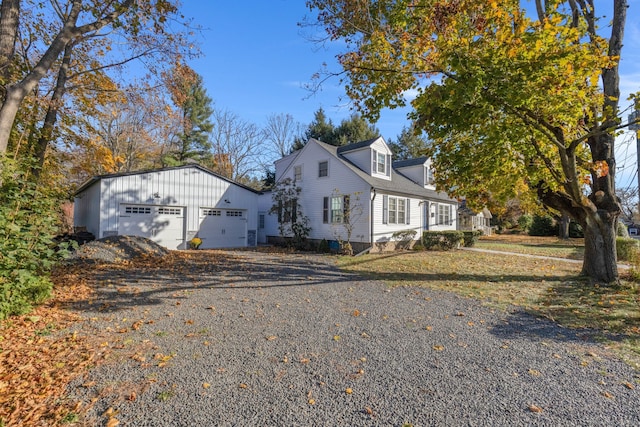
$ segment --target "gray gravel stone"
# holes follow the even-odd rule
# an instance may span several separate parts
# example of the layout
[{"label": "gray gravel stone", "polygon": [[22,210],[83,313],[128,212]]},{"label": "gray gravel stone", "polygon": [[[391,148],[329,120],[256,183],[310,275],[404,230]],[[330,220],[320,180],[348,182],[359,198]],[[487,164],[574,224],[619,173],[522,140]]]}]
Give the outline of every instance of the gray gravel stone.
[{"label": "gray gravel stone", "polygon": [[99,335],[115,347],[110,360],[70,386],[69,395],[88,404],[95,398],[85,422],[106,425],[105,409],[114,408],[121,425],[143,426],[425,426],[640,426],[639,374],[590,339],[589,331],[571,331],[517,309],[502,312],[450,293],[405,287],[389,289],[382,283],[344,274],[335,268],[331,257],[233,252],[234,262],[218,265],[215,252],[199,251],[197,256],[211,256],[208,267],[184,265],[186,272],[136,270],[127,276],[99,277],[96,299],[79,308],[88,320],[81,325],[82,332]]}]

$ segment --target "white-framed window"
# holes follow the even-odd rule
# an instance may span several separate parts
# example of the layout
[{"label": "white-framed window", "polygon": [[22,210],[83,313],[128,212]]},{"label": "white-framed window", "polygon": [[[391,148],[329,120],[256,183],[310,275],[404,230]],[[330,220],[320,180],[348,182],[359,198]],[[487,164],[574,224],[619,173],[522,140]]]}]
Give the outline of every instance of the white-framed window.
[{"label": "white-framed window", "polygon": [[260,229],[264,229],[265,227],[265,215],[264,213],[260,213],[259,216],[258,228]]},{"label": "white-framed window", "polygon": [[438,204],[438,219],[437,224],[440,225],[450,225],[452,224],[451,219],[451,206],[447,204]]},{"label": "white-framed window", "polygon": [[425,183],[428,184],[433,184],[434,182],[433,168],[426,166],[425,169]]},{"label": "white-framed window", "polygon": [[318,177],[327,177],[328,175],[328,161],[322,161],[318,163]]},{"label": "white-framed window", "polygon": [[229,210],[226,211],[226,216],[229,217],[242,217],[243,215],[243,211]]},{"label": "white-framed window", "polygon": [[389,156],[382,152],[376,151],[378,150],[373,150],[372,157],[373,161],[372,166],[372,172],[378,174],[389,175],[389,168],[390,156]]},{"label": "white-framed window", "polygon": [[383,198],[383,223],[394,224],[410,224],[410,214],[409,210],[410,204],[410,199],[384,195]]},{"label": "white-framed window", "polygon": [[294,174],[294,181],[301,181],[302,179],[302,166],[300,165],[294,166],[294,170],[293,168]]},{"label": "white-framed window", "polygon": [[348,221],[349,195],[341,196],[323,197],[323,223],[339,224]]}]

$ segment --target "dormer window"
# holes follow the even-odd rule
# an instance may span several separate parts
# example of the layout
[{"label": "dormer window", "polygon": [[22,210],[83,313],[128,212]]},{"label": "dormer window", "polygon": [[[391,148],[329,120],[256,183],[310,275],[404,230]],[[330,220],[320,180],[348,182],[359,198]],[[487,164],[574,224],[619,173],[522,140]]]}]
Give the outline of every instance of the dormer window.
[{"label": "dormer window", "polygon": [[425,168],[425,184],[427,185],[431,185],[434,183],[434,179],[433,170],[431,167],[427,166]]},{"label": "dormer window", "polygon": [[377,156],[376,163],[377,166],[376,171],[379,173],[384,174],[386,169],[385,164],[386,157],[384,153],[376,152]]},{"label": "dormer window", "polygon": [[376,150],[373,150],[373,155],[372,172],[377,174],[386,175],[388,176],[390,171],[390,156]]}]

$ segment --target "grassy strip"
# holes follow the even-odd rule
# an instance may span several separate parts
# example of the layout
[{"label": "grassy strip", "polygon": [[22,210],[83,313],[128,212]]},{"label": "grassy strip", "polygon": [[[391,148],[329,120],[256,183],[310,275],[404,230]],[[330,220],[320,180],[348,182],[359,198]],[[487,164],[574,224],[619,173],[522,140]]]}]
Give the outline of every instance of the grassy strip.
[{"label": "grassy strip", "polygon": [[508,252],[572,259],[579,260],[583,259],[584,253],[584,245],[582,239],[575,239],[565,240],[554,238],[536,238],[525,236],[516,238],[507,236],[482,237],[475,245],[476,248]]},{"label": "grassy strip", "polygon": [[390,286],[417,286],[453,292],[480,300],[487,304],[505,309],[513,305],[522,307],[533,314],[548,318],[566,327],[592,329],[633,366],[640,368],[640,294],[638,285],[624,281],[618,286],[596,286],[579,277],[580,266],[570,263],[465,251],[423,252],[371,255],[355,258],[340,258],[339,265],[343,270],[386,282]]}]

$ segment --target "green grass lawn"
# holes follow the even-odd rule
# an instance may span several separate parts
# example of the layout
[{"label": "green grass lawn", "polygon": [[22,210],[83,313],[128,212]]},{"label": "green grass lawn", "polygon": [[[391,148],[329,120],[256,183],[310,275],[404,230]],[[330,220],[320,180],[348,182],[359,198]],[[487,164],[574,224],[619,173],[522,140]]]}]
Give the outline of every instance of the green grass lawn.
[{"label": "green grass lawn", "polygon": [[583,239],[572,239],[564,240],[556,238],[540,238],[525,236],[492,236],[482,238],[476,243],[475,247],[483,249],[546,256],[582,260],[584,255],[584,246]]},{"label": "green grass lawn", "polygon": [[416,286],[453,292],[482,301],[486,304],[504,309],[513,305],[519,306],[536,315],[548,318],[566,327],[595,329],[602,340],[615,349],[633,366],[640,368],[640,293],[637,284],[623,281],[619,286],[605,286],[591,285],[588,280],[579,277],[581,264],[487,253],[454,250],[446,252],[404,252],[356,257],[340,257],[339,264],[341,269],[386,282],[390,286]]}]

